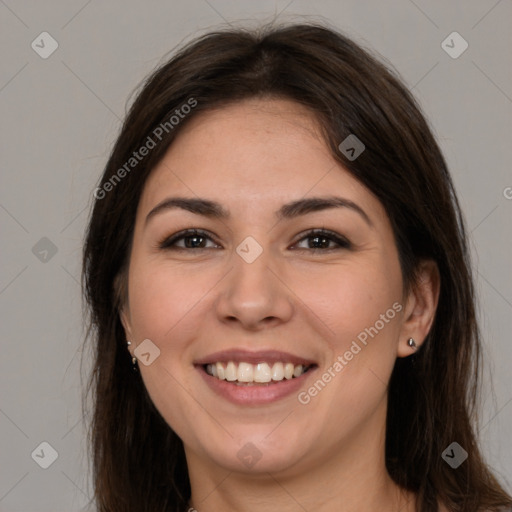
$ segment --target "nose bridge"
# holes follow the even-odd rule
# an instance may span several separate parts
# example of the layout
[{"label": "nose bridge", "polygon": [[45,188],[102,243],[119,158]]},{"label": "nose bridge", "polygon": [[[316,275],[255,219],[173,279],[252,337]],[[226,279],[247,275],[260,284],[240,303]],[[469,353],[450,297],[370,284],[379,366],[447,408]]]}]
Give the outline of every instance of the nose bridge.
[{"label": "nose bridge", "polygon": [[271,251],[263,247],[253,237],[248,237],[239,244],[233,254],[231,259],[232,269],[225,278],[220,289],[217,307],[217,313],[221,320],[237,320],[246,327],[254,328],[261,322],[267,322],[271,319],[284,321],[290,318],[293,309],[287,289],[282,284],[271,269],[276,266],[276,262],[272,261]]}]

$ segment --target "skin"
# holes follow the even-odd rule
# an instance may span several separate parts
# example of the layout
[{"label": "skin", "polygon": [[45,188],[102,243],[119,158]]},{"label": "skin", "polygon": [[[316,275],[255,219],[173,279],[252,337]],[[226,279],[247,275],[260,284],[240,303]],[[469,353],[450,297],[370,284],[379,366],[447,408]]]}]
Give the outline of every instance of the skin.
[{"label": "skin", "polygon": [[[300,105],[287,100],[251,99],[196,116],[179,134],[165,156],[148,178],[138,208],[128,275],[128,296],[121,315],[131,352],[146,338],[160,348],[160,355],[149,367],[139,363],[142,378],[158,410],[184,442],[192,489],[191,505],[201,512],[235,510],[347,512],[414,510],[414,496],[396,487],[385,469],[384,451],[387,386],[396,357],[409,357],[415,350],[406,344],[411,336],[420,347],[431,325],[438,299],[439,281],[435,263],[422,262],[419,282],[406,295],[390,222],[380,201],[336,162],[321,138],[314,117]],[[357,335],[375,323],[396,302],[403,307],[306,406],[298,402],[296,394],[263,406],[238,406],[217,395],[206,384],[192,362],[211,353],[232,348],[281,350],[314,360],[319,365],[304,382],[305,391],[350,347]],[[348,199],[364,210],[370,222],[351,208],[333,208],[279,221],[273,215],[284,203],[303,198],[334,195]],[[220,202],[231,214],[230,219],[212,219],[180,209],[166,209],[146,220],[149,211],[170,196],[205,198]],[[202,229],[213,237],[202,241],[206,249],[161,249],[158,242],[188,227]],[[327,228],[349,239],[350,249],[329,241],[330,251],[320,248],[313,252],[314,241],[302,234],[312,228]],[[264,249],[261,255],[249,265],[234,250],[249,235]],[[236,454],[247,443],[255,444],[262,457],[252,468],[243,465]]]}]

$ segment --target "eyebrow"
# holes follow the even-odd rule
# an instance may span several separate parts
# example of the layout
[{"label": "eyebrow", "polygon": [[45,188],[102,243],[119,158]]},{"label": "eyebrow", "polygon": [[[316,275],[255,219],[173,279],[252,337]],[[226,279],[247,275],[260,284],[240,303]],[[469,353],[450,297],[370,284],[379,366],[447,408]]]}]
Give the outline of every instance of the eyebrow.
[{"label": "eyebrow", "polygon": [[[327,197],[316,197],[299,199],[283,205],[275,214],[278,220],[291,219],[314,212],[320,211],[333,208],[347,208],[359,214],[369,226],[374,227],[369,217],[363,209],[351,200],[336,196],[329,196]],[[164,200],[154,207],[147,215],[145,222],[147,224],[149,220],[158,214],[171,209],[182,209],[192,213],[210,218],[222,220],[226,220],[230,218],[230,213],[219,203],[211,200],[200,198],[169,197]]]}]

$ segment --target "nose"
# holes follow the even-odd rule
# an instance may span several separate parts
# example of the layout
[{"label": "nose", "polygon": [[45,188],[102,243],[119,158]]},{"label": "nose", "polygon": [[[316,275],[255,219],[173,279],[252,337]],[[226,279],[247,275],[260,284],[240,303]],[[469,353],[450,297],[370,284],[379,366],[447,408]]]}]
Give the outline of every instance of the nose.
[{"label": "nose", "polygon": [[271,260],[266,250],[254,261],[249,263],[236,253],[232,256],[233,268],[219,284],[218,295],[216,303],[216,311],[219,321],[233,326],[237,325],[247,330],[257,331],[273,326],[277,326],[290,320],[294,311],[291,291],[282,281]]}]

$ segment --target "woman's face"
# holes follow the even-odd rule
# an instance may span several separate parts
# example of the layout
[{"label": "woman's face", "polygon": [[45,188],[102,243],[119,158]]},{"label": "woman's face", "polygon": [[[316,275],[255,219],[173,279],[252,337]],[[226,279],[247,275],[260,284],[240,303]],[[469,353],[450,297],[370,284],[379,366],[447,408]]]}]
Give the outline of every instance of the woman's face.
[{"label": "woman's face", "polygon": [[[139,350],[139,368],[149,394],[161,414],[185,444],[188,460],[242,472],[297,472],[335,458],[349,457],[352,450],[381,445],[384,440],[387,384],[406,332],[407,316],[398,256],[389,220],[381,203],[331,156],[310,113],[292,101],[252,99],[199,115],[182,131],[148,179],[138,206],[128,277],[128,299],[121,316],[132,350],[146,340]],[[196,234],[172,237],[185,230],[198,230]]]}]

